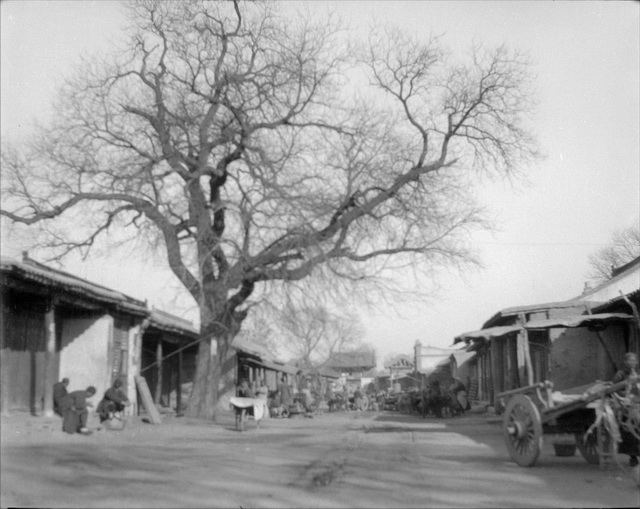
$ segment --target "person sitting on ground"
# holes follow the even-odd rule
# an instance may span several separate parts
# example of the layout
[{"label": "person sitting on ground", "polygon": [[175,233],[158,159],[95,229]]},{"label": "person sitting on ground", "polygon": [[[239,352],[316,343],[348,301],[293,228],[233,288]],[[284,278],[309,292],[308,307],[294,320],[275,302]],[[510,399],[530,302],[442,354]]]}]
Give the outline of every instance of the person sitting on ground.
[{"label": "person sitting on ground", "polygon": [[64,377],[60,382],[56,382],[53,386],[53,409],[55,413],[62,417],[63,415],[60,405],[63,398],[69,394],[67,388],[69,384],[69,378]]},{"label": "person sitting on ground", "polygon": [[105,393],[97,408],[97,412],[100,418],[100,423],[113,418],[115,413],[122,412],[129,403],[129,401],[127,397],[121,389],[123,383],[120,379],[116,379],[112,386]]},{"label": "person sitting on ground", "polygon": [[[627,383],[626,387],[622,392],[629,404],[627,411],[634,412],[638,412],[640,408],[640,377],[638,373],[638,358],[636,353],[632,352],[626,352],[624,359],[624,367],[615,373],[612,382],[615,383],[626,381]],[[618,446],[618,453],[629,455],[629,464],[632,468],[638,465],[638,456],[640,456],[640,441],[629,431],[622,426],[620,426],[621,441]]]},{"label": "person sitting on ground", "polygon": [[63,417],[63,431],[70,434],[78,433],[87,434],[91,433],[87,427],[88,412],[87,408],[94,405],[87,400],[95,395],[96,391],[95,387],[90,386],[85,390],[73,391],[62,398],[60,405]]}]

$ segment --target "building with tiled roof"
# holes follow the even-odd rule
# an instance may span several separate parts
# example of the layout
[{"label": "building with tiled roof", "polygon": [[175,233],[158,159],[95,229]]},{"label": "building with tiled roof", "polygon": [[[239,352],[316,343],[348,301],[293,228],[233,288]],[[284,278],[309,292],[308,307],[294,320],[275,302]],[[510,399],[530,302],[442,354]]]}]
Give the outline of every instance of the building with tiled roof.
[{"label": "building with tiled roof", "polygon": [[[4,412],[17,410],[52,415],[52,385],[63,377],[70,378],[70,390],[84,389],[90,385],[96,387],[99,399],[116,378],[122,379],[128,398],[136,404],[137,398],[135,376],[140,373],[144,363],[158,365],[142,373],[147,377],[155,373],[155,378],[147,380],[152,393],[162,394],[163,389],[176,390],[170,387],[180,356],[166,358],[169,353],[197,340],[198,332],[190,322],[158,310],[149,310],[146,303],[114,290],[40,263],[25,255],[22,261],[2,257],[0,261],[0,276],[2,285],[0,315],[0,358],[1,386],[0,409]],[[193,358],[197,345],[190,352]]]}]

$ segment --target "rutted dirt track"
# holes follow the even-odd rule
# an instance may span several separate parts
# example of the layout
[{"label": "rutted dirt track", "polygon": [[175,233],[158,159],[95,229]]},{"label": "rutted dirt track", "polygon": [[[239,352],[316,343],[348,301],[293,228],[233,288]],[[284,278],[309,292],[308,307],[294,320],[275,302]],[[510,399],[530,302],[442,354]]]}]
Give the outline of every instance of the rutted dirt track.
[{"label": "rutted dirt track", "polygon": [[394,413],[348,413],[324,414],[313,419],[265,420],[257,431],[252,420],[244,434],[234,431],[231,415],[226,415],[216,424],[168,417],[159,427],[134,420],[121,432],[103,430],[88,436],[62,434],[59,421],[27,416],[4,416],[2,421],[1,482],[1,507],[40,507],[404,507],[637,507],[640,503],[640,490],[616,465],[604,470],[586,463],[581,457],[557,458],[547,443],[537,466],[526,470],[512,463],[502,441],[500,424],[488,424],[485,414],[445,419],[426,419]]}]

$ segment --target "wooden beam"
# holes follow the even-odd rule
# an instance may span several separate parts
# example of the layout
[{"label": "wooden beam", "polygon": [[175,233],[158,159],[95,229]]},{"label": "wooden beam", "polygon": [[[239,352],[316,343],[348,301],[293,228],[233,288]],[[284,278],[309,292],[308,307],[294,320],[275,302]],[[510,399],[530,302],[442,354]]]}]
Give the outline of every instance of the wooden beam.
[{"label": "wooden beam", "polygon": [[526,324],[526,317],[522,312],[519,316],[519,320],[522,326],[522,338],[524,350],[524,355],[527,371],[528,385],[534,385],[534,376],[532,362],[531,358],[530,345],[528,337],[528,331],[525,326]]},{"label": "wooden beam", "polygon": [[[612,352],[611,352],[599,331],[596,330],[595,332],[600,343],[608,357],[614,367],[614,372],[621,368],[621,366],[619,367]],[[593,314],[589,304],[585,303],[587,310],[588,314],[591,315]]]},{"label": "wooden beam", "polygon": [[143,405],[145,408],[152,424],[161,424],[161,416],[156,406],[153,401],[145,378],[141,376],[137,375],[135,377],[136,384],[142,400]]},{"label": "wooden beam", "polygon": [[182,389],[181,391],[182,380],[183,358],[182,351],[180,351],[178,355],[177,364],[176,389],[176,415],[182,415]]},{"label": "wooden beam", "polygon": [[157,344],[156,351],[157,376],[156,383],[155,392],[155,396],[154,400],[156,404],[160,404],[160,400],[162,393],[162,379],[163,375],[162,350],[162,338],[160,337]]},{"label": "wooden beam", "polygon": [[44,324],[45,330],[45,355],[44,378],[44,413],[45,417],[54,417],[53,402],[53,384],[56,382],[55,377],[56,370],[54,364],[56,360],[56,354],[55,350],[56,346],[55,306],[51,303],[45,315],[45,320]]},{"label": "wooden beam", "polygon": [[502,392],[502,388],[498,385],[499,383],[498,378],[502,379],[502,374],[498,372],[498,361],[497,346],[494,340],[489,343],[490,362],[491,384],[492,393],[491,396],[491,404],[495,407],[498,402],[497,395],[500,392]]}]

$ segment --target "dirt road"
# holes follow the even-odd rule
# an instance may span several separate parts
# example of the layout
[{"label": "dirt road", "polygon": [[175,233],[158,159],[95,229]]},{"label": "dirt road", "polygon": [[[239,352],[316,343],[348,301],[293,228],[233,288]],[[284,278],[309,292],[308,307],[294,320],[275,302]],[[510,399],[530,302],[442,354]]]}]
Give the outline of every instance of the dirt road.
[{"label": "dirt road", "polygon": [[511,462],[502,441],[500,424],[488,423],[486,414],[444,419],[426,419],[394,413],[348,413],[326,414],[312,419],[265,420],[257,431],[252,420],[244,434],[234,431],[230,414],[216,424],[169,417],[158,427],[134,419],[123,432],[101,430],[89,436],[62,434],[58,422],[34,417],[4,416],[2,421],[1,478],[1,506],[40,507],[295,507],[637,507],[640,503],[640,489],[615,465],[603,471],[585,462],[579,455],[568,458],[554,457],[552,447],[546,444],[538,466],[524,470]]}]

